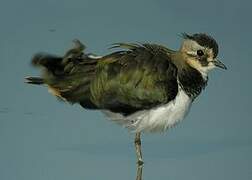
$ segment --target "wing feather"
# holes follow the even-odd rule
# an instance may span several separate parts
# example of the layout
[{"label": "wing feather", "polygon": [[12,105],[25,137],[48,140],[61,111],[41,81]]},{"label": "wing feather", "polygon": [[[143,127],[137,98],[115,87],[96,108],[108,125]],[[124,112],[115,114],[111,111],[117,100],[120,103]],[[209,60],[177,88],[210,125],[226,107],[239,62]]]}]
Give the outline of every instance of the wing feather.
[{"label": "wing feather", "polygon": [[175,98],[177,91],[177,82],[176,78],[177,68],[170,60],[169,54],[172,52],[165,47],[153,44],[137,44],[117,43],[113,47],[127,49],[125,50],[119,51],[103,57],[99,62],[97,66],[96,77],[92,82],[90,87],[91,89],[91,99],[96,105],[102,109],[108,109],[114,112],[119,112],[126,115],[142,109],[147,109],[166,103]]}]

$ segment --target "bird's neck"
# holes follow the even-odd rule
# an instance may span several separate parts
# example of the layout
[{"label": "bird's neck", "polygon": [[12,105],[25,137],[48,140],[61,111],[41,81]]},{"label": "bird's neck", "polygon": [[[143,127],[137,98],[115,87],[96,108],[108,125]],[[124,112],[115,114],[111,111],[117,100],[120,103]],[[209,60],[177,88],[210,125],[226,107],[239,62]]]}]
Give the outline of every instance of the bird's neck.
[{"label": "bird's neck", "polygon": [[200,94],[202,90],[206,87],[208,79],[203,77],[201,73],[195,69],[191,67],[188,68],[179,70],[178,73],[178,80],[181,87],[186,93],[187,95],[193,99],[194,99]]},{"label": "bird's neck", "polygon": [[203,74],[195,68],[189,65],[185,60],[186,57],[181,53],[177,53],[179,52],[172,54],[173,57],[171,58],[178,70],[177,75],[178,81],[181,87],[186,93],[187,95],[193,99],[194,99],[200,94],[202,90],[206,87],[208,79],[207,74]]}]

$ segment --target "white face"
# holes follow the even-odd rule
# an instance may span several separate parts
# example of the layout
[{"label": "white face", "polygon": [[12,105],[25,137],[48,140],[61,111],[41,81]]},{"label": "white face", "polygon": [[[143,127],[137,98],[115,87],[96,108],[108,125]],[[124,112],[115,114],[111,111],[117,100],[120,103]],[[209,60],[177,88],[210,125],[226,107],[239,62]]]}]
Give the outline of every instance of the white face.
[{"label": "white face", "polygon": [[189,39],[185,39],[183,42],[183,43],[180,50],[182,52],[186,55],[187,63],[191,65],[193,67],[198,70],[205,76],[207,76],[208,72],[214,68],[216,67],[214,55],[212,48],[204,47],[200,45],[195,41]]}]

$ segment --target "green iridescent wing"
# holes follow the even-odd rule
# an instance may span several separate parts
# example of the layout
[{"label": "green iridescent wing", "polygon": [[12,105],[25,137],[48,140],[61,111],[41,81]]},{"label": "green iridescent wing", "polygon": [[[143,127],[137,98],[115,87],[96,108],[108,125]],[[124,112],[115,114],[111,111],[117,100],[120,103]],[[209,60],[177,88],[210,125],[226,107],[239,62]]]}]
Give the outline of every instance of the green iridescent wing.
[{"label": "green iridescent wing", "polygon": [[174,99],[177,93],[177,82],[176,78],[177,70],[170,60],[169,55],[172,51],[162,46],[151,44],[141,44],[143,45],[121,43],[114,46],[115,47],[126,48],[126,50],[119,51],[103,57],[99,62],[96,68],[96,76],[90,84],[91,100],[98,107],[102,109],[109,109],[112,111],[127,114],[134,112],[141,109],[148,109],[158,105],[166,103],[171,100]]}]

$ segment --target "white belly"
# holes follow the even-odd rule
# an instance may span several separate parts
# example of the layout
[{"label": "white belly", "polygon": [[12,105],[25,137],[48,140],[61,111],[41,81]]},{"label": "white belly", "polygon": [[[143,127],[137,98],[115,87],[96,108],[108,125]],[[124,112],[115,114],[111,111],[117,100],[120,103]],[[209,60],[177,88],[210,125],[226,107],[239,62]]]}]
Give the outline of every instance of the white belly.
[{"label": "white belly", "polygon": [[147,132],[161,132],[175,125],[184,118],[187,114],[190,108],[192,102],[188,95],[180,88],[179,87],[179,91],[177,95],[174,100],[169,102],[169,103],[162,105],[156,107],[148,110],[142,110],[128,116],[124,116],[118,113],[114,113],[110,111],[103,111],[106,115],[110,117],[110,119],[128,128],[133,131],[138,132],[144,131]]}]

